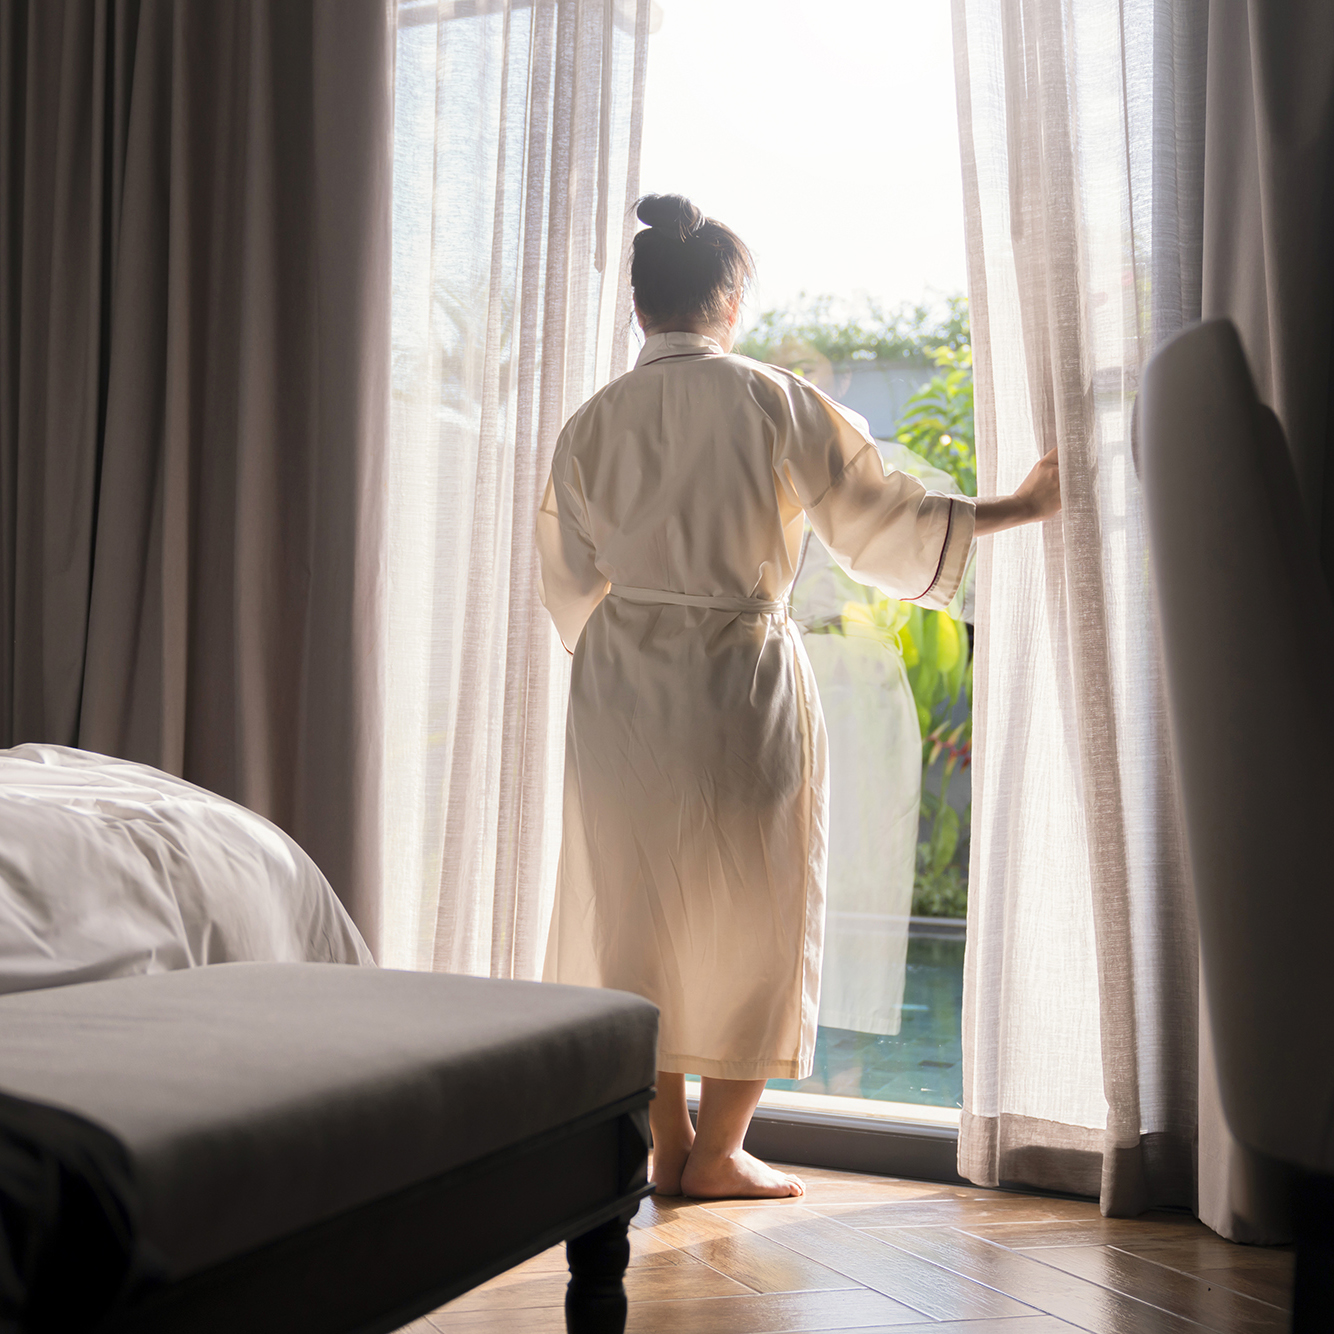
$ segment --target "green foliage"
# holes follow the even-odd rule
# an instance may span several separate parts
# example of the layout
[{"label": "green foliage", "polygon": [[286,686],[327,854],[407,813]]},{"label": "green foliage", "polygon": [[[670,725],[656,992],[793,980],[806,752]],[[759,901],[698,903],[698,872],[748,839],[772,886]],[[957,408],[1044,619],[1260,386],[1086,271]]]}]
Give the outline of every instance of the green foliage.
[{"label": "green foliage", "polygon": [[742,355],[808,373],[822,361],[834,364],[860,360],[921,361],[930,359],[941,346],[954,351],[966,347],[969,339],[967,301],[961,294],[948,298],[943,316],[927,304],[903,305],[889,312],[870,300],[862,313],[839,312],[837,299],[826,295],[762,313],[754,326],[733,349]]},{"label": "green foliage", "polygon": [[958,347],[942,346],[933,350],[932,359],[941,372],[907,401],[894,438],[921,456],[929,463],[953,476],[965,495],[977,495],[974,425],[974,400],[971,346]]},{"label": "green foliage", "polygon": [[[941,865],[933,855],[931,842],[923,842],[918,844],[917,867],[911,912],[916,916],[962,918],[967,915],[967,887],[966,868],[953,859]],[[927,808],[926,798],[938,801],[932,794],[924,793],[923,811]]]},{"label": "green foliage", "polygon": [[[912,913],[927,916],[962,916],[966,912],[965,825],[947,799],[951,778],[971,763],[972,709],[964,720],[955,724],[953,716],[961,694],[971,706],[972,656],[966,626],[943,611],[924,612],[914,605],[900,636],[922,735],[922,817],[929,822],[929,834],[918,846]],[[929,772],[939,764],[939,795],[926,787]]]},{"label": "green foliage", "polygon": [[[947,801],[951,777],[971,763],[971,712],[969,717],[949,730],[943,723],[924,739],[923,786],[921,804],[922,817],[930,822],[929,836],[918,844],[912,911],[913,915],[961,917],[966,915],[967,897],[966,860],[968,843],[964,837],[970,823],[971,805],[962,816]],[[936,762],[941,763],[940,794],[932,793],[925,786],[927,774]]]},{"label": "green foliage", "polygon": [[[869,589],[867,601],[847,601],[841,615],[820,630],[873,637],[901,653],[915,704],[922,741],[922,818],[930,823],[927,838],[918,844],[912,911],[914,915],[959,917],[965,915],[967,899],[966,860],[968,812],[962,817],[947,801],[951,779],[971,763],[972,714],[956,724],[952,719],[961,696],[971,705],[972,654],[966,625],[945,611],[925,611],[916,604],[873,595]],[[926,779],[935,766],[939,766],[939,794],[927,790]]]},{"label": "green foliage", "polygon": [[[893,439],[954,478],[963,494],[977,495],[973,373],[966,297],[951,298],[945,318],[935,317],[925,304],[887,312],[872,304],[861,318],[838,318],[833,298],[822,297],[790,309],[766,312],[736,350],[742,354],[810,374],[824,362],[835,364],[861,360],[933,362],[938,373],[908,400]],[[972,653],[966,626],[946,611],[924,611],[914,604],[876,597],[867,589],[867,601],[850,601],[825,629],[873,636],[902,653],[923,739],[921,814],[927,836],[919,842],[912,906],[914,915],[963,917],[967,907],[967,856],[971,806],[961,814],[947,802],[951,779],[971,764]],[[956,723],[955,716],[961,698],[968,705],[966,718]],[[939,793],[928,790],[927,776],[939,774]]]},{"label": "green foliage", "polygon": [[926,747],[950,713],[966,678],[970,679],[970,655],[966,628],[944,611],[925,611],[915,603],[903,603],[908,615],[897,636],[918,712],[919,723],[924,742],[924,762],[927,754]]}]

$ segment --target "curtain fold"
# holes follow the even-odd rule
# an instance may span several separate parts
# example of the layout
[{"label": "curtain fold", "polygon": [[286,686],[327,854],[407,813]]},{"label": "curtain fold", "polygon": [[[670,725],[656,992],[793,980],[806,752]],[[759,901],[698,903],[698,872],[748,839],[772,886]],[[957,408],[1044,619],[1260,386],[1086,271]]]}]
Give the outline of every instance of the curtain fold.
[{"label": "curtain fold", "polygon": [[965,1007],[966,1094],[959,1162],[966,1175],[1099,1194],[1106,1214],[1133,1213],[1152,1203],[1194,1205],[1206,1223],[1233,1240],[1277,1242],[1291,1237],[1289,1173],[1234,1141],[1221,1115],[1207,1016],[1197,991],[1197,947],[1163,701],[1133,449],[1132,407],[1140,367],[1155,344],[1202,316],[1229,315],[1239,326],[1261,390],[1288,430],[1309,516],[1331,569],[1331,361],[1334,343],[1334,32],[1320,0],[1275,7],[1252,0],[1126,0],[1086,6],[1054,0],[954,0],[976,367],[981,491],[1008,490],[1042,447],[1060,442],[1065,510],[1058,532],[1004,534],[979,552],[975,835]]},{"label": "curtain fold", "polygon": [[1261,397],[1279,416],[1289,443],[1309,524],[1317,539],[1328,583],[1334,588],[1334,294],[1334,16],[1325,0],[1286,0],[1279,6],[1256,0],[1210,0],[1203,168],[1203,316],[1229,316],[1237,326]]},{"label": "curtain fold", "polygon": [[1194,921],[1177,812],[1147,574],[1144,527],[1132,456],[1131,417],[1138,375],[1152,338],[1154,11],[1152,0],[1081,6],[1050,0],[954,0],[955,33],[978,402],[979,493],[1010,492],[1046,448],[1061,448],[1063,516],[981,542],[977,589],[979,632],[975,672],[974,829],[964,1023],[965,1083],[959,1170],[983,1184],[1011,1181],[1099,1196],[1107,1214],[1135,1214],[1151,1204],[1194,1204],[1196,973]]},{"label": "curtain fold", "polygon": [[373,945],[378,918],[381,507],[380,449],[388,401],[390,44],[385,7],[346,0],[123,0],[97,3],[7,3],[0,15],[0,608],[7,649],[0,657],[0,742],[57,741],[151,763],[240,801],[283,825],[319,863]]},{"label": "curtain fold", "polygon": [[568,664],[536,596],[535,517],[559,428],[599,383],[627,369],[631,315],[627,260],[637,179],[650,0],[499,0],[485,5],[407,0],[398,7],[394,168],[393,401],[389,459],[389,645],[385,804],[386,960],[399,966],[527,978],[540,976],[558,848]]},{"label": "curtain fold", "polygon": [[[1334,22],[1322,0],[1294,0],[1279,7],[1246,0],[1209,0],[1206,41],[1193,51],[1187,76],[1191,119],[1203,131],[1190,148],[1200,201],[1198,236],[1202,315],[1231,317],[1240,334],[1260,398],[1277,411],[1291,451],[1308,521],[1317,539],[1327,580],[1334,588]],[[1292,1239],[1293,1180],[1290,1169],[1242,1145],[1232,1136],[1222,1114],[1205,1004],[1201,1000],[1200,1218],[1234,1241],[1282,1243]],[[1300,979],[1290,978],[1295,1009],[1300,1012]]]}]

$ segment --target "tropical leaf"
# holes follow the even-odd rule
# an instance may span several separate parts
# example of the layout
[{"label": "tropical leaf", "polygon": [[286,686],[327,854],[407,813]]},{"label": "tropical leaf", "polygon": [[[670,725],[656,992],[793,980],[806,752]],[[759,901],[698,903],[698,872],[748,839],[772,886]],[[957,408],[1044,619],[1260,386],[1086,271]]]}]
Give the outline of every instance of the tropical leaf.
[{"label": "tropical leaf", "polygon": [[945,869],[952,860],[958,845],[960,826],[958,815],[954,808],[946,804],[941,806],[934,822],[930,842],[930,867],[937,874]]},{"label": "tropical leaf", "polygon": [[[957,595],[951,611],[923,611],[917,604],[896,601],[845,579],[847,601],[839,613],[801,622],[807,633],[835,632],[876,639],[901,655],[913,697],[922,741],[923,783],[921,805],[925,839],[919,843],[912,912],[962,917],[967,907],[967,852],[971,807],[960,814],[947,802],[950,779],[971,764],[973,660],[967,626],[958,618],[964,595]],[[737,351],[811,374],[831,363],[930,359],[936,373],[909,398],[892,436],[929,469],[947,472],[966,495],[976,495],[973,376],[965,300],[953,300],[946,322],[934,325],[927,307],[905,308],[889,314],[871,306],[862,316],[839,311],[833,298],[820,298],[789,310],[766,312]],[[928,769],[939,775],[938,794],[925,788]],[[960,723],[954,715],[961,702],[967,704],[970,716]]]},{"label": "tropical leaf", "polygon": [[920,661],[920,654],[915,640],[912,635],[910,625],[905,622],[898,635],[898,643],[905,663],[905,667],[910,669],[916,667]]},{"label": "tropical leaf", "polygon": [[974,411],[971,348],[941,346],[933,350],[933,360],[945,373],[935,377],[908,399],[895,433],[896,441],[920,454],[930,464],[954,476],[964,494],[976,495],[976,466],[974,432]]},{"label": "tropical leaf", "polygon": [[[956,667],[961,665],[960,635],[957,623],[945,612],[938,611],[931,613],[929,623],[932,629],[935,644],[937,665],[947,684]],[[951,693],[957,693],[957,688]]]}]

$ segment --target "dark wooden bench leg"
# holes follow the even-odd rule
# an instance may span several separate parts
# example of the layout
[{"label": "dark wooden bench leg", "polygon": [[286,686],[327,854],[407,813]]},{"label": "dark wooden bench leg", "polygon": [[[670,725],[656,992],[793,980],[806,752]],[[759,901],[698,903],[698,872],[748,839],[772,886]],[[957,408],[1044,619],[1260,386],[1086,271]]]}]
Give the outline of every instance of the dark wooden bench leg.
[{"label": "dark wooden bench leg", "polygon": [[1321,1334],[1334,1329],[1334,1176],[1299,1172],[1295,1185],[1294,1211],[1296,1252],[1292,1329],[1295,1334]]},{"label": "dark wooden bench leg", "polygon": [[627,1316],[627,1302],[623,1282],[630,1255],[628,1228],[636,1208],[631,1210],[567,1242],[567,1256],[571,1275],[565,1299],[566,1327],[569,1334],[623,1334]]}]

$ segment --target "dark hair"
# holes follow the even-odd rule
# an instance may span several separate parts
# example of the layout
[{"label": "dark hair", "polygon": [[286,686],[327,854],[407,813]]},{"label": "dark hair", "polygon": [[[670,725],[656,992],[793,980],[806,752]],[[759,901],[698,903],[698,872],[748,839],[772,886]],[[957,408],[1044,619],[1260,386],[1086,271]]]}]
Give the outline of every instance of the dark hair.
[{"label": "dark hair", "polygon": [[731,299],[754,277],[753,259],[747,247],[731,229],[714,219],[706,218],[692,202],[680,195],[646,195],[636,202],[636,215],[648,227],[634,235],[631,280],[635,304],[650,323],[658,325],[684,319],[714,323],[722,318]]}]

